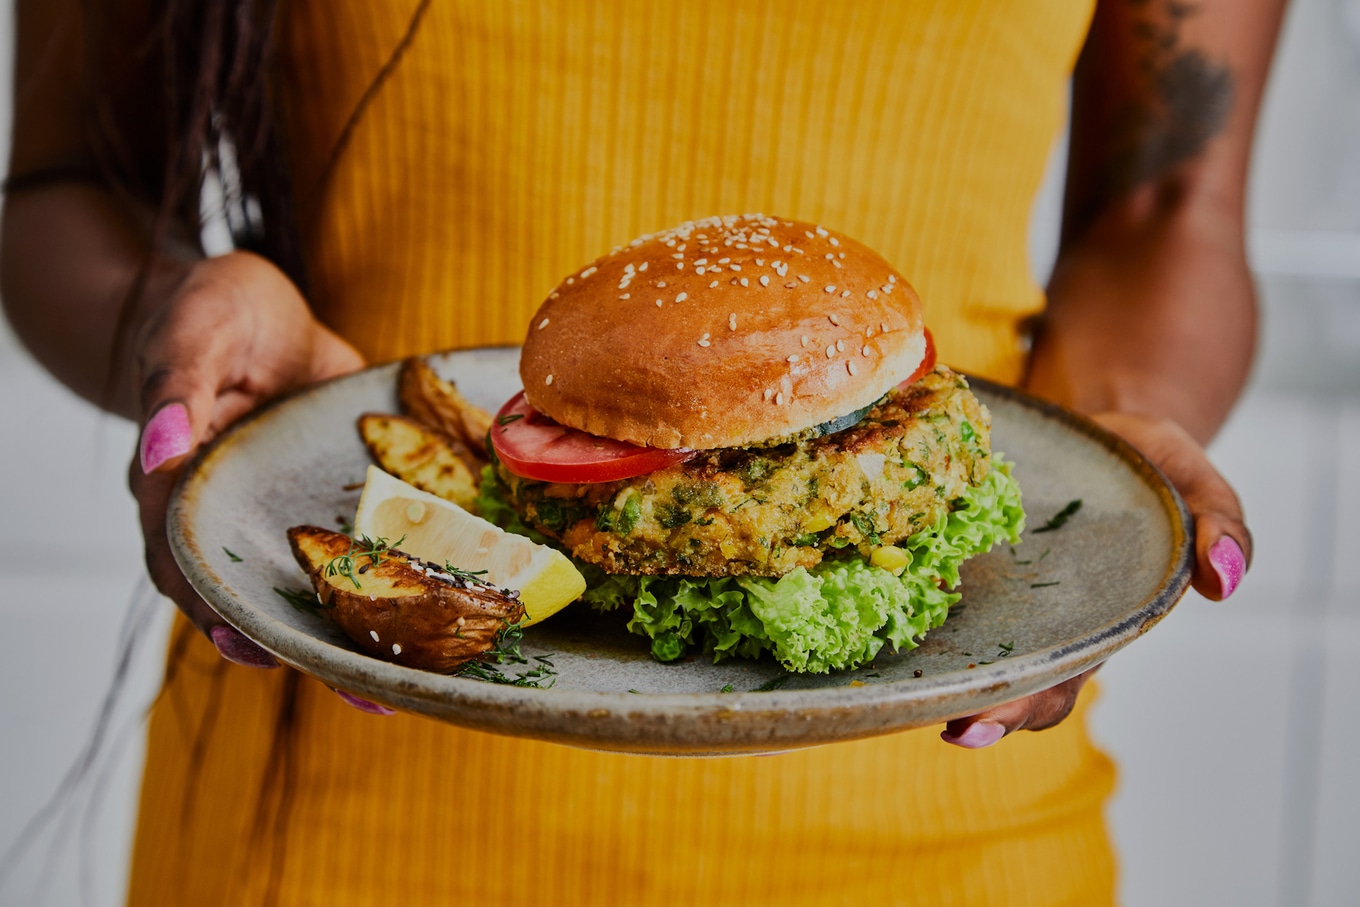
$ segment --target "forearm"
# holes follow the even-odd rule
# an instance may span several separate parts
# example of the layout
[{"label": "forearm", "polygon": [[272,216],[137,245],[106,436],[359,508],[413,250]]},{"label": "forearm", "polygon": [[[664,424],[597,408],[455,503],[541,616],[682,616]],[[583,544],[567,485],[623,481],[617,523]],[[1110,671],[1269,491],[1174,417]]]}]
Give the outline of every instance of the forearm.
[{"label": "forearm", "polygon": [[6,200],[0,246],[0,291],[7,315],[17,334],[37,359],[68,387],[97,405],[128,417],[136,416],[138,403],[132,386],[129,353],[136,330],[181,281],[196,253],[192,246],[183,242],[151,261],[143,287],[124,310],[147,255],[149,226],[119,206],[112,195],[94,183],[57,182],[16,192]]},{"label": "forearm", "polygon": [[1179,424],[1202,444],[1211,439],[1228,414],[1247,377],[1256,341],[1257,317],[1254,290],[1242,247],[1240,222],[1228,211],[1188,203],[1163,205],[1137,194],[1112,207],[1078,240],[1066,246],[1055,267],[1049,290],[1049,305],[1036,342],[1027,384],[1033,391],[1087,413],[1126,412],[1168,418]]},{"label": "forearm", "polygon": [[1062,241],[1050,288],[1049,307],[1037,338],[1028,383],[1035,391],[1088,412],[1127,412],[1172,419],[1203,444],[1217,431],[1246,379],[1256,337],[1255,297],[1245,257],[1243,234],[1245,185],[1255,121],[1284,0],[1208,0],[1192,5],[1166,0],[1101,0],[1074,75],[1072,124]]}]

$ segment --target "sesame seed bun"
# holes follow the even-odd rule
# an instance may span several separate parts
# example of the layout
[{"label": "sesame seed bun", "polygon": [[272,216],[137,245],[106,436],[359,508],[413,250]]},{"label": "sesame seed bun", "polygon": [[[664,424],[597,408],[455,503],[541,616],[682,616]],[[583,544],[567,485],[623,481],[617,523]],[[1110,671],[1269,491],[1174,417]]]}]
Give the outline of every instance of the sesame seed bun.
[{"label": "sesame seed bun", "polygon": [[593,434],[653,447],[706,449],[745,446],[792,435],[869,405],[915,370],[926,354],[920,298],[883,258],[851,238],[815,225],[760,214],[704,219],[636,239],[602,257],[561,283],[533,316],[519,366],[529,404],[561,423]]}]

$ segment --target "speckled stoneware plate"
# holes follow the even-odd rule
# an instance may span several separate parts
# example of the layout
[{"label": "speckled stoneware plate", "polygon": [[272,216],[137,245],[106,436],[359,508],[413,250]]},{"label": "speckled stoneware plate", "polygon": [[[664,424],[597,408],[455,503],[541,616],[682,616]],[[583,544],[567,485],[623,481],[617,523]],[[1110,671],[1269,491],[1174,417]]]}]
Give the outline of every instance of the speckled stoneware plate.
[{"label": "speckled stoneware plate", "polygon": [[[1161,475],[1132,449],[1086,420],[999,386],[974,379],[973,387],[992,411],[994,446],[1014,461],[1031,527],[1020,546],[1000,546],[964,566],[961,603],[916,651],[882,655],[861,670],[822,676],[786,675],[772,660],[711,663],[702,658],[666,666],[651,659],[646,639],[627,634],[620,614],[599,616],[578,605],[525,633],[525,655],[550,655],[558,675],[551,690],[508,686],[408,669],[360,654],[333,625],[287,604],[273,589],[308,587],[289,550],[284,531],[296,524],[332,525],[353,515],[369,458],[353,425],[363,411],[396,411],[396,366],[388,364],[309,389],[254,414],[223,435],[186,470],[171,504],[168,529],[176,557],[195,588],[234,626],[287,663],[332,685],[388,705],[476,729],[607,750],[684,755],[777,751],[933,725],[1038,691],[1091,667],[1140,636],[1171,609],[1187,588],[1194,541],[1185,507]],[[516,349],[492,349],[437,355],[430,362],[477,403],[493,411],[518,388]],[[1032,531],[1075,498],[1084,505],[1061,529],[1037,535]]]}]

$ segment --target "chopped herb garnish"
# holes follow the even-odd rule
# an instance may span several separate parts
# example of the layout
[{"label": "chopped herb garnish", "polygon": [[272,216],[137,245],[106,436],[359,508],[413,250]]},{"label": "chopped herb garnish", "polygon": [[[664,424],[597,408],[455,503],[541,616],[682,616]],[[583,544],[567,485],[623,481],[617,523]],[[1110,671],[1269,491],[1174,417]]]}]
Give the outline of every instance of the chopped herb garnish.
[{"label": "chopped herb garnish", "polygon": [[1014,646],[1014,641],[1004,644],[998,644],[998,648],[1000,649],[1007,655],[1011,654],[1013,650]]},{"label": "chopped herb garnish", "polygon": [[789,674],[783,674],[770,679],[753,689],[753,692],[765,692],[777,690],[781,688],[789,681]]},{"label": "chopped herb garnish", "polygon": [[524,413],[513,413],[498,416],[496,421],[498,425],[503,426],[507,425],[517,420],[524,418]]},{"label": "chopped herb garnish", "polygon": [[1030,588],[1041,588],[1059,585],[1061,583],[1058,581],[1051,582],[1031,584]]},{"label": "chopped herb garnish", "polygon": [[734,691],[734,687],[732,683],[728,683],[721,688],[719,692],[722,693],[731,693]]},{"label": "chopped herb garnish", "polygon": [[1034,530],[1035,533],[1049,532],[1060,528],[1074,515],[1082,508],[1082,499],[1074,499],[1047,521],[1045,525]]},{"label": "chopped herb garnish", "polygon": [[233,563],[238,563],[243,562],[243,558],[233,552],[224,546],[221,548],[227,555]]}]

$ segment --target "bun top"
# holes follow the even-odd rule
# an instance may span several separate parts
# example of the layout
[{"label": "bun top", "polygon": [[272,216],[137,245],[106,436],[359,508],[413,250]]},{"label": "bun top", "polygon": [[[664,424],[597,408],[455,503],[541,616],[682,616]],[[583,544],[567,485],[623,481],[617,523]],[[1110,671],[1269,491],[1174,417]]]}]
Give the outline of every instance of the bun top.
[{"label": "bun top", "polygon": [[926,355],[920,298],[882,257],[850,238],[816,225],[756,214],[707,218],[639,238],[610,252],[561,283],[535,313],[522,352],[520,372],[529,404],[561,423],[593,434],[653,447],[706,449],[745,446],[792,435],[871,404],[914,371]]}]

